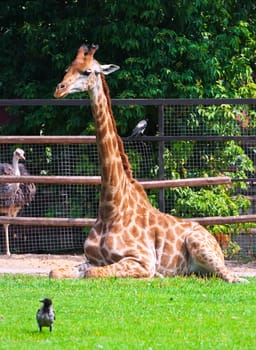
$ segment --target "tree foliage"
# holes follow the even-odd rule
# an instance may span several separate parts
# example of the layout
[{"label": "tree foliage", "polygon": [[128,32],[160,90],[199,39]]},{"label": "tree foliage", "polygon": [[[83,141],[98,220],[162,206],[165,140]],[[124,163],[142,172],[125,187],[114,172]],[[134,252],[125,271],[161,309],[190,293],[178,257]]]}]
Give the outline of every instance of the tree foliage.
[{"label": "tree foliage", "polygon": [[[222,0],[211,1],[207,0],[180,0],[175,2],[164,0],[106,0],[102,1],[60,0],[29,1],[21,0],[2,0],[0,5],[1,27],[1,60],[0,96],[4,98],[51,98],[55,87],[62,77],[64,70],[74,57],[77,49],[83,42],[98,43],[100,47],[97,57],[101,63],[115,63],[121,65],[121,70],[108,78],[112,97],[127,98],[161,98],[222,97],[256,97],[256,87],[254,79],[255,70],[256,24],[256,6],[254,1]],[[43,124],[45,133],[62,133],[74,134],[86,132],[86,128],[90,128],[90,116],[82,121],[73,111],[68,110],[64,116],[48,108],[37,108],[36,113],[22,113],[21,125],[12,125],[11,132],[39,133]],[[141,116],[141,111],[131,114],[126,110],[121,116],[123,133],[129,132],[129,120]],[[60,123],[65,118],[67,124]]]},{"label": "tree foliage", "polygon": [[[0,64],[1,68],[0,85],[0,98],[51,98],[56,85],[62,78],[65,69],[73,59],[79,46],[83,43],[96,43],[101,45],[96,58],[102,63],[113,63],[121,66],[121,70],[108,77],[112,98],[193,98],[256,97],[256,65],[255,61],[256,33],[256,5],[254,0],[241,1],[235,0],[180,0],[176,1],[162,0],[43,0],[3,0],[0,4],[0,36]],[[11,113],[19,116],[18,121],[0,129],[1,134],[63,134],[86,134],[95,133],[90,111],[85,108],[24,107],[9,109]],[[234,128],[234,118],[250,120],[251,126],[255,127],[255,111],[247,111],[245,106],[239,111],[224,105],[220,110],[213,106],[208,108],[198,108],[196,112],[191,113],[188,122],[191,130],[200,130],[201,123],[207,123],[211,133],[218,135],[233,135],[239,128]],[[206,169],[195,169],[195,175],[218,175],[224,162],[230,166],[239,159],[244,168],[238,167],[232,175],[245,177],[247,172],[253,170],[253,166],[241,147],[228,142],[222,149],[210,157],[205,148],[202,152],[207,164]],[[173,177],[194,176],[185,169],[195,150],[193,144],[177,143],[165,151],[166,165]],[[130,134],[132,127],[137,119],[145,116],[145,109],[132,106],[119,108],[117,123],[122,136]],[[154,120],[156,114],[154,110],[148,111]],[[209,201],[209,192],[205,191],[204,194]],[[228,199],[222,206],[229,205]],[[184,203],[180,200],[179,204],[182,208]],[[176,123],[177,115],[171,122]],[[218,120],[226,120],[221,125]],[[82,96],[70,96],[74,98]]]}]

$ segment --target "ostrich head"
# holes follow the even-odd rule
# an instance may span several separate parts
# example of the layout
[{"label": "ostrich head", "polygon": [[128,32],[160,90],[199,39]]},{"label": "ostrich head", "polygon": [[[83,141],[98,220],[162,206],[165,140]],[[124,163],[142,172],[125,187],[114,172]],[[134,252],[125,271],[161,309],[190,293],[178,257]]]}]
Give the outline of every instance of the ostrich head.
[{"label": "ostrich head", "polygon": [[17,161],[21,160],[25,160],[25,155],[24,155],[25,153],[22,149],[18,148],[14,151],[13,156]]}]

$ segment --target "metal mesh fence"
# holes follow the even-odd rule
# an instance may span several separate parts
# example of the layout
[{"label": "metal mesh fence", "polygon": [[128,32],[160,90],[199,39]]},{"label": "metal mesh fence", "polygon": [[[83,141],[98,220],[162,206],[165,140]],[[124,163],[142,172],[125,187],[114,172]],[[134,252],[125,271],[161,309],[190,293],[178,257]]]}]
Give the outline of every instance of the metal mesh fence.
[{"label": "metal mesh fence", "polygon": [[[144,137],[134,140],[124,139],[124,146],[132,167],[134,177],[141,179],[157,179],[159,175],[159,144],[163,144],[163,167],[164,179],[193,178],[208,176],[230,175],[233,180],[232,188],[227,189],[226,186],[164,189],[165,212],[184,217],[215,216],[235,215],[235,210],[232,206],[239,196],[243,195],[242,205],[238,214],[256,214],[255,175],[254,171],[256,162],[256,105],[236,105],[205,106],[197,105],[165,105],[163,111],[163,129],[159,131],[156,125],[156,134],[171,137],[167,140],[156,142],[149,141]],[[13,150],[19,146],[25,150],[26,158],[25,165],[31,175],[80,176],[96,176],[100,175],[98,156],[96,144],[0,144],[0,162],[11,162]],[[91,185],[65,184],[36,184],[37,191],[35,199],[30,205],[22,208],[18,215],[30,217],[67,218],[95,218],[97,214],[100,192],[99,186]],[[50,227],[10,225],[10,245],[12,253],[82,251],[83,243],[89,229],[88,227]],[[243,251],[255,252],[255,241],[253,233],[247,243],[239,236],[243,246]],[[159,206],[159,190],[147,190],[149,198],[154,206]],[[214,205],[214,201],[222,196],[228,196],[230,201],[223,203],[223,208]],[[0,252],[4,253],[4,232],[1,226],[0,243]],[[249,205],[245,205],[245,201],[249,201]],[[195,202],[200,203],[195,207]]]},{"label": "metal mesh fence", "polygon": [[[11,162],[13,150],[18,146],[24,149],[26,157],[25,166],[31,175],[53,175],[57,176],[70,175],[99,175],[99,170],[97,150],[96,145],[41,145],[35,144],[27,145],[12,145],[2,144],[0,146],[1,162]],[[36,193],[35,200],[28,206],[24,206],[18,216],[57,218],[79,218],[87,217],[92,218],[96,217],[99,197],[99,187],[95,186],[62,184],[36,184]],[[29,252],[54,252],[80,249],[81,251],[85,237],[88,232],[88,228],[60,227],[50,227],[10,225],[10,245],[12,253]],[[1,234],[0,248],[2,252],[4,249],[4,235]]]},{"label": "metal mesh fence", "polygon": [[[171,140],[165,143],[165,149],[164,153],[165,165],[164,173],[166,178],[190,178],[204,176],[214,176],[223,174],[231,176],[234,180],[242,182],[247,184],[241,188],[236,187],[236,193],[254,194],[253,185],[253,181],[248,181],[248,178],[254,177],[254,170],[256,159],[256,141],[247,138],[255,134],[256,119],[255,114],[256,109],[254,105],[237,105],[235,106],[225,105],[219,106],[166,106],[164,110],[164,134],[171,136]],[[176,206],[174,201],[169,206],[169,208]]]},{"label": "metal mesh fence", "polygon": [[[255,138],[256,126],[256,105],[226,105],[218,106],[202,106],[198,105],[186,106],[164,106],[164,127],[163,134],[171,136],[171,140],[164,143],[164,178],[179,178],[227,175],[232,178],[232,188],[224,191],[214,187],[208,188],[165,189],[165,211],[184,217],[203,216],[219,216],[245,214],[256,214],[256,207],[255,184],[256,146]],[[238,229],[240,235],[232,234],[233,240],[237,242],[241,248],[240,255],[255,255],[256,248],[255,241],[255,233],[247,234],[254,231],[254,224],[247,226],[247,233],[243,233],[246,228]],[[225,209],[221,210],[221,205],[217,206],[218,194],[222,196],[230,195],[231,201],[222,204],[227,205],[240,196],[241,200],[241,205],[238,212]],[[229,232],[237,231],[233,226]],[[198,205],[193,204],[198,201]]]},{"label": "metal mesh fence", "polygon": [[[51,145],[29,144],[22,145],[20,144],[11,145],[7,144],[0,144],[0,162],[4,162],[11,163],[13,151],[18,147],[22,148],[25,152],[26,159],[25,164],[26,168],[31,175],[68,176],[100,176],[99,162],[96,144],[55,144]],[[36,184],[36,193],[35,200],[28,206],[24,206],[18,214],[19,216],[30,217],[63,218],[96,218],[97,216],[100,193],[100,187],[93,185],[67,184]],[[41,252],[52,252],[82,250],[84,240],[89,231],[89,227],[50,227],[10,225],[9,231],[10,241],[11,253]],[[135,177],[142,178],[147,178],[154,164],[154,157],[152,144],[140,141],[134,142],[125,142],[125,148],[133,168],[133,173]],[[3,226],[1,226],[0,245],[0,252],[4,252],[5,247],[5,243]]]}]

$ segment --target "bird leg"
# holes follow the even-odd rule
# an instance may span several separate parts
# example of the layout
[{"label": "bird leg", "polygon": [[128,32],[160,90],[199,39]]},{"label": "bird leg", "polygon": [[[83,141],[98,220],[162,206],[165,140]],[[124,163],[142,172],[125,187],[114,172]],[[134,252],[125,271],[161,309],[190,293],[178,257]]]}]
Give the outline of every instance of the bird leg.
[{"label": "bird leg", "polygon": [[4,224],[3,227],[4,225],[5,235],[6,251],[6,255],[9,256],[11,255],[9,245],[9,224]]}]

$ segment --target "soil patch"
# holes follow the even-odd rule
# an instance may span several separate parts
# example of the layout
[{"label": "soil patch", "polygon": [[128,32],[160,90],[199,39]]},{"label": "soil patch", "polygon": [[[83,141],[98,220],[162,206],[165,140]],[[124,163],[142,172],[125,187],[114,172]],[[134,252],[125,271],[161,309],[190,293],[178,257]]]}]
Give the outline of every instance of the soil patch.
[{"label": "soil patch", "polygon": [[[82,263],[86,260],[83,255],[62,255],[40,254],[25,254],[19,255],[13,254],[9,257],[4,255],[0,255],[0,274],[28,274],[35,275],[48,276],[50,271],[55,268],[62,267],[72,267]],[[246,263],[242,263],[237,261],[229,261],[225,261],[228,267],[232,272],[235,275],[243,277],[256,277],[256,261],[251,261]]]},{"label": "soil patch", "polygon": [[37,275],[48,276],[50,271],[55,268],[62,267],[70,267],[78,265],[84,262],[85,259],[83,255],[62,255],[40,254],[25,254],[19,255],[13,254],[10,256],[0,255],[0,274],[6,273],[11,274],[26,274]]}]

